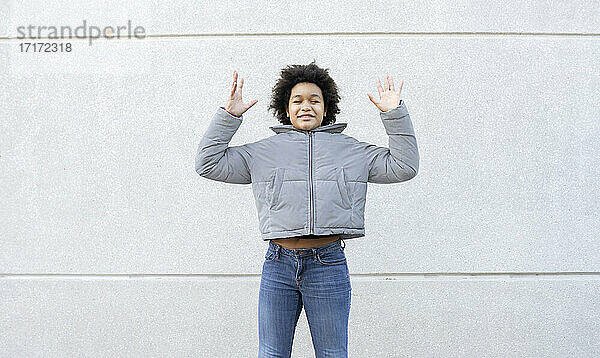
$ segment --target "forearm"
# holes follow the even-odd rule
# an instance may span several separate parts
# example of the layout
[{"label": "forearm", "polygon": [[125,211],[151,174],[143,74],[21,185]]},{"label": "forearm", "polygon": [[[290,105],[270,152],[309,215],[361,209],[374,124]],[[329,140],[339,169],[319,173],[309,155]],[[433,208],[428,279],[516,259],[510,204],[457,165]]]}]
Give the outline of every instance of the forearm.
[{"label": "forearm", "polygon": [[233,147],[229,147],[229,143],[240,126],[242,122],[242,116],[238,117],[228,113],[224,108],[219,108],[213,116],[209,125],[199,144],[195,161],[195,169],[198,174],[209,179],[234,183],[250,183],[250,176],[248,163],[249,155],[245,146]]},{"label": "forearm", "polygon": [[374,183],[387,184],[401,182],[409,180],[417,174],[419,165],[419,155],[414,131],[410,117],[403,101],[401,101],[399,106],[391,110],[384,112],[380,112],[380,116],[389,139],[389,148],[377,146],[369,143],[361,142],[364,147],[369,168],[369,176],[368,181]]}]

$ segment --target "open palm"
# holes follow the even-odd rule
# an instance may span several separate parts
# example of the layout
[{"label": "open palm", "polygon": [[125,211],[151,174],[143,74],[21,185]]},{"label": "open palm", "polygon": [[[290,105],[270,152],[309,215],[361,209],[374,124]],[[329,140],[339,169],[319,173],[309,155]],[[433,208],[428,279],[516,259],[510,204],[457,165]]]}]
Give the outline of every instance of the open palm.
[{"label": "open palm", "polygon": [[403,84],[403,80],[400,81],[399,87],[397,91],[395,89],[392,76],[386,74],[384,86],[383,88],[379,79],[377,79],[377,86],[379,94],[380,99],[376,100],[369,92],[367,94],[370,100],[382,111],[387,111],[395,108],[399,105],[400,101],[400,95]]},{"label": "open palm", "polygon": [[237,71],[234,70],[233,77],[233,81],[227,102],[224,108],[229,112],[239,117],[246,111],[256,103],[259,101],[257,99],[253,100],[246,104],[243,103],[242,96],[242,89],[245,80],[241,77],[239,87],[237,84],[237,80],[238,76]]}]

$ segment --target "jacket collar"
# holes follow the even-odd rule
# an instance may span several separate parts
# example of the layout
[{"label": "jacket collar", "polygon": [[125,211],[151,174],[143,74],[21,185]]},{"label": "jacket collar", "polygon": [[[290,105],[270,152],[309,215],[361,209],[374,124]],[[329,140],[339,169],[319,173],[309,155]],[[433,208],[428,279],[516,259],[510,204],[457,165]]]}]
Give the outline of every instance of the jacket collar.
[{"label": "jacket collar", "polygon": [[348,123],[335,123],[328,125],[324,126],[320,126],[308,131],[295,128],[292,124],[286,125],[282,125],[284,124],[268,127],[276,133],[284,133],[293,130],[300,132],[322,132],[337,133],[341,133],[346,127]]}]

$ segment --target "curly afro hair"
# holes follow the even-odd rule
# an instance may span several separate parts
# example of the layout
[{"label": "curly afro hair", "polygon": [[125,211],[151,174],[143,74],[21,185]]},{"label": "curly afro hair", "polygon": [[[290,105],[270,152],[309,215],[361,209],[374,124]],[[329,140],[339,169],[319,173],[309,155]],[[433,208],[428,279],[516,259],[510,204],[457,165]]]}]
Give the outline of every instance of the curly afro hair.
[{"label": "curly afro hair", "polygon": [[292,124],[286,112],[292,88],[298,83],[303,82],[315,83],[322,91],[324,98],[324,107],[327,113],[321,124],[323,126],[335,123],[336,119],[336,114],[340,112],[338,105],[340,98],[337,86],[332,78],[328,75],[328,70],[318,67],[314,61],[307,65],[290,65],[281,70],[280,78],[272,90],[272,96],[271,103],[268,109],[273,109],[278,120],[283,124]]}]

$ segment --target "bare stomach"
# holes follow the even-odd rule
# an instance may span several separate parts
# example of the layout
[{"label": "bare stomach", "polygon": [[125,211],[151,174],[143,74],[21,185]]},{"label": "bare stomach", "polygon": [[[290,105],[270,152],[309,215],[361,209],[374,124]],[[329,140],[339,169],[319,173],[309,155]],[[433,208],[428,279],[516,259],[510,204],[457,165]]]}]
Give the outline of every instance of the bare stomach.
[{"label": "bare stomach", "polygon": [[313,238],[305,239],[297,237],[288,238],[274,239],[272,241],[284,247],[291,249],[295,249],[312,248],[325,245],[332,242],[339,240],[339,235],[329,235],[317,238]]}]

